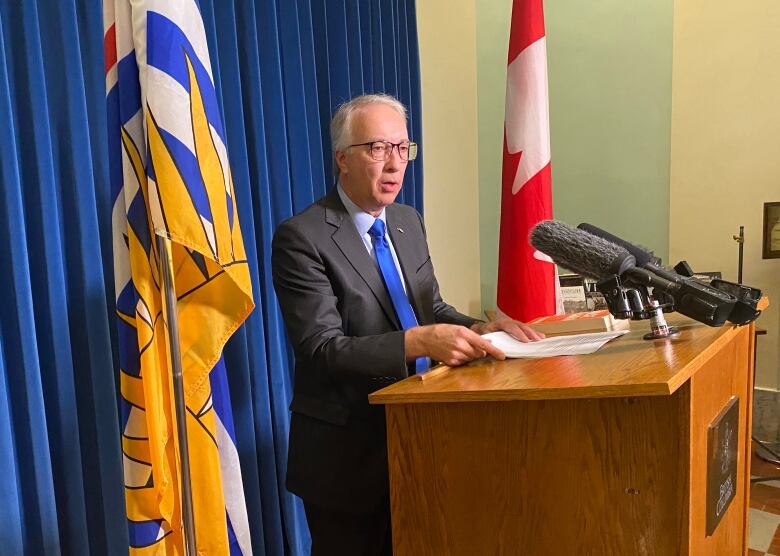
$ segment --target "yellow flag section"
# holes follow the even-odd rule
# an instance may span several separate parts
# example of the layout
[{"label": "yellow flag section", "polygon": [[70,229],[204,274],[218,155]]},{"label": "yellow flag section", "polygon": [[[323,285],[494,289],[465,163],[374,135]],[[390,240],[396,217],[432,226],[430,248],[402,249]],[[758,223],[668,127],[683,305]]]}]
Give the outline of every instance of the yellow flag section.
[{"label": "yellow flag section", "polygon": [[[198,83],[191,62],[185,54],[191,90],[191,117],[196,155],[213,217],[211,227],[195,205],[187,183],[161,134],[153,114],[149,110],[147,118],[149,148],[157,180],[161,213],[165,226],[164,233],[177,244],[174,249],[174,267],[180,319],[183,366],[186,371],[185,388],[188,404],[202,399],[198,393],[208,384],[208,372],[216,362],[226,341],[253,308],[250,278],[238,219],[230,174],[223,169],[209,129]],[[228,220],[228,203],[234,217],[232,228]],[[198,324],[186,327],[189,322]]]},{"label": "yellow flag section", "polygon": [[[108,123],[117,123],[117,152],[112,154],[111,169],[121,168],[114,209],[114,240],[121,392],[123,405],[122,442],[130,551],[132,555],[184,555],[181,512],[180,465],[168,339],[163,317],[163,295],[155,233],[173,241],[173,262],[185,396],[195,524],[198,554],[230,554],[217,436],[217,419],[211,396],[210,371],[219,360],[226,341],[253,309],[251,283],[226,154],[207,54],[203,60],[204,34],[193,40],[181,29],[203,31],[199,14],[179,25],[164,13],[145,11],[149,68],[136,67],[132,21],[137,19],[125,2],[117,0],[105,8]],[[178,1],[158,3],[165,9]],[[187,102],[170,101],[185,96]]]}]

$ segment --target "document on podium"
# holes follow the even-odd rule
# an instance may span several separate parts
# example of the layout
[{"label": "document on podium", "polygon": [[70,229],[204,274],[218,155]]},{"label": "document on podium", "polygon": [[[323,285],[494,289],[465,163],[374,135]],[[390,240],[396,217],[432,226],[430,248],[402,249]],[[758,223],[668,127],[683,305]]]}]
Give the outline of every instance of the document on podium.
[{"label": "document on podium", "polygon": [[540,358],[567,355],[582,355],[594,353],[610,340],[626,334],[628,330],[600,332],[550,337],[538,341],[524,343],[517,340],[510,335],[502,331],[489,333],[482,336],[505,353],[507,358]]}]

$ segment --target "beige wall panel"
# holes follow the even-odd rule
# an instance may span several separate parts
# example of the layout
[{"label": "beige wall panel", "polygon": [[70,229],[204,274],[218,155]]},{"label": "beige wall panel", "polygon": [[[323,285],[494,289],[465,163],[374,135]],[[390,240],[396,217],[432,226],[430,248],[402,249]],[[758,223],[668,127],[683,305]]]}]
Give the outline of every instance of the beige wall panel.
[{"label": "beige wall panel", "polygon": [[670,258],[672,262],[686,257],[696,271],[721,270],[726,279],[737,280],[737,244],[731,239],[741,225],[745,225],[744,282],[762,288],[770,298],[771,305],[758,322],[758,327],[768,329],[768,335],[760,337],[757,344],[757,385],[772,388],[778,387],[778,354],[780,347],[780,259],[766,260],[761,259],[762,208],[765,201],[780,201],[780,22],[780,4],[772,0],[733,2],[726,0],[676,0],[674,23],[670,208]]},{"label": "beige wall panel", "polygon": [[420,56],[423,117],[423,134],[421,149],[424,162],[424,214],[432,257],[443,298],[460,310],[473,316],[479,316],[481,309],[480,297],[479,218],[478,212],[477,163],[476,31],[475,27],[476,7],[473,0],[425,0],[417,2],[417,16]]}]

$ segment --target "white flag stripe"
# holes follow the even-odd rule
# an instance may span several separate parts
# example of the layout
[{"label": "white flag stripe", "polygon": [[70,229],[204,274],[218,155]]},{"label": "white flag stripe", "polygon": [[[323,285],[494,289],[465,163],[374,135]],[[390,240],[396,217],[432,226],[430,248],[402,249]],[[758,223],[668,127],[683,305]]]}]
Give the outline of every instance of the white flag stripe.
[{"label": "white flag stripe", "polygon": [[[118,301],[119,296],[126,286],[131,280],[131,273],[129,251],[123,235],[118,233],[112,233],[112,239],[113,251],[115,260],[114,269],[114,277],[115,297]],[[126,230],[127,224],[126,210],[124,204],[124,197],[120,194],[112,209],[112,230]]]},{"label": "white flag stripe", "polygon": [[146,420],[146,415],[145,411],[132,405],[129,415],[127,423],[125,426],[124,432],[125,436],[138,439],[143,438],[148,438],[148,432]]},{"label": "white flag stripe", "polygon": [[108,28],[115,23],[115,0],[105,0],[103,4],[103,28],[105,32]]},{"label": "white flag stripe", "polygon": [[153,324],[154,322],[150,313],[146,305],[144,304],[142,299],[139,299],[136,304],[136,311],[138,315],[141,319],[147,323]]},{"label": "white flag stripe", "polygon": [[192,0],[136,0],[141,2],[148,1],[149,9],[162,15],[177,25],[188,39],[194,51],[210,77],[213,85],[213,77],[208,49],[205,37],[205,30],[201,17],[193,17],[194,14],[200,15],[200,11],[196,2]]},{"label": "white flag stripe", "polygon": [[210,133],[219,157],[221,163],[226,192],[229,196],[231,194],[230,187],[230,179],[229,166],[226,147],[213,126],[210,121]]},{"label": "white flag stripe", "polygon": [[152,469],[150,465],[144,464],[129,458],[128,456],[123,454],[124,483],[126,487],[136,488],[145,486],[148,482],[151,474]]},{"label": "white flag stripe", "polygon": [[131,7],[127,2],[113,2],[115,13],[115,29],[116,39],[117,61],[124,59],[129,54],[133,51],[133,34],[130,17]]},{"label": "white flag stripe", "polygon": [[227,513],[229,517],[243,556],[250,556],[252,552],[249,527],[239,459],[236,447],[216,412],[215,417],[223,489]]},{"label": "white flag stripe", "polygon": [[547,255],[537,250],[535,250],[533,255],[535,259],[546,262],[550,263],[554,263],[553,259]]},{"label": "white flag stripe", "polygon": [[[133,165],[129,156],[123,149],[122,156],[123,184],[123,189],[125,209],[129,210],[132,202],[135,196],[140,190],[140,185]],[[142,143],[138,148],[145,150]]]},{"label": "white flag stripe", "polygon": [[201,216],[200,220],[203,226],[206,236],[208,242],[211,249],[213,253],[217,253],[216,243],[216,239],[214,233],[214,228],[213,224]]},{"label": "white flag stripe", "polygon": [[195,157],[195,149],[192,134],[192,127],[190,118],[182,118],[181,112],[169,109],[173,106],[190,106],[190,95],[184,87],[166,73],[154,67],[148,67],[148,85],[155,93],[149,100],[149,106],[158,126],[174,136],[186,146]]},{"label": "white flag stripe", "polygon": [[143,161],[145,161],[146,156],[146,152],[144,148],[142,148],[145,144],[145,139],[144,112],[140,108],[124,123],[123,128],[133,142],[139,150]]},{"label": "white flag stripe", "polygon": [[[148,178],[149,203],[148,208],[153,223],[162,223],[163,221],[161,203],[158,194],[158,188],[155,180]],[[155,228],[157,231],[159,228]]]},{"label": "white flag stripe", "polygon": [[548,94],[546,52],[546,38],[542,37],[523,50],[509,65],[507,71],[506,112],[505,121],[508,152],[513,153],[523,151],[511,193],[516,194],[524,184],[550,162],[550,141],[548,111]]},{"label": "white flag stripe", "polygon": [[105,80],[106,90],[109,91],[116,85],[118,78],[118,64],[114,64],[108,71],[105,76]]},{"label": "white flag stripe", "polygon": [[[117,32],[118,54],[119,60],[123,59],[125,55],[134,52],[138,72],[138,79],[140,87],[140,106],[145,107],[147,90],[146,81],[147,58],[146,49],[146,17],[147,11],[146,0],[129,0],[128,4],[121,3],[119,8],[128,10],[124,16],[117,15]],[[119,26],[121,20],[123,27]],[[128,25],[132,27],[124,27]]]}]

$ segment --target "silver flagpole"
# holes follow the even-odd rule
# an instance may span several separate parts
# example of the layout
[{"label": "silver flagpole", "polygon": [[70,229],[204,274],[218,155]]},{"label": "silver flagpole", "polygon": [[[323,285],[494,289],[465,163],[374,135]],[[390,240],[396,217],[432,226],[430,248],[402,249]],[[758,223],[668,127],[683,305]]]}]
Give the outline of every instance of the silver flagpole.
[{"label": "silver flagpole", "polygon": [[175,291],[172,251],[170,240],[163,236],[156,235],[165,301],[164,321],[168,329],[168,336],[172,369],[173,388],[179,446],[179,454],[181,462],[181,479],[183,534],[185,542],[186,555],[191,556],[196,556],[196,539],[193,508],[185,406],[178,321],[177,301]]}]

